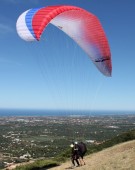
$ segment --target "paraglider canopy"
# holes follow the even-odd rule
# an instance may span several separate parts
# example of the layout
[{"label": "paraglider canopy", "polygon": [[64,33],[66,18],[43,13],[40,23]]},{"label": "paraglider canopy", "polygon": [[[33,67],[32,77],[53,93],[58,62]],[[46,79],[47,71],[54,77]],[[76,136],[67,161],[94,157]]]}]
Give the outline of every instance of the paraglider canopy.
[{"label": "paraglider canopy", "polygon": [[64,32],[74,40],[88,55],[99,70],[106,76],[111,76],[112,69],[111,58],[111,54],[107,38],[103,29],[97,17],[91,13],[81,8],[73,6],[59,5],[61,6],[50,6],[41,8],[37,8],[28,10],[21,15],[20,16],[17,21],[16,25],[18,34],[21,38],[27,41],[35,41],[35,40],[39,41],[42,34],[48,24],[50,23],[52,24]]}]

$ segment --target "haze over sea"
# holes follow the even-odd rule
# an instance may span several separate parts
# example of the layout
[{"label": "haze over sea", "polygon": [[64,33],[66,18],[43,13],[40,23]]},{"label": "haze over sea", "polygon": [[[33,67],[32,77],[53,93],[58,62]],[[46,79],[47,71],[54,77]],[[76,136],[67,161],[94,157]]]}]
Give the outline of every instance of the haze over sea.
[{"label": "haze over sea", "polygon": [[28,109],[0,109],[0,117],[7,116],[98,116],[109,115],[107,116],[112,115],[118,115],[116,116],[123,115],[131,115],[135,114],[135,111],[93,111],[89,110],[91,111],[87,111],[79,110],[81,111],[75,110],[38,110],[34,109],[36,110]]}]

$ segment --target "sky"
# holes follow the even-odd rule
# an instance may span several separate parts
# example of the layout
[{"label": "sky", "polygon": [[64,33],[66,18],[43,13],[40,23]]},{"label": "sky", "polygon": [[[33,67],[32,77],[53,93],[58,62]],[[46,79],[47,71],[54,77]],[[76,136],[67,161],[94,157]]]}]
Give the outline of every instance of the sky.
[{"label": "sky", "polygon": [[[24,0],[20,1],[16,0],[0,0],[0,108],[10,109],[8,108],[35,109],[54,109],[87,110],[124,110],[135,111],[135,48],[135,0]],[[32,43],[23,41],[17,34],[16,29],[16,22],[20,14],[29,9],[53,5],[63,5],[72,5],[80,7],[92,13],[98,17],[103,27],[109,42],[112,58],[112,77],[106,77],[100,73],[83,50],[66,35],[52,25],[48,25],[42,37],[40,42],[36,42]]]}]

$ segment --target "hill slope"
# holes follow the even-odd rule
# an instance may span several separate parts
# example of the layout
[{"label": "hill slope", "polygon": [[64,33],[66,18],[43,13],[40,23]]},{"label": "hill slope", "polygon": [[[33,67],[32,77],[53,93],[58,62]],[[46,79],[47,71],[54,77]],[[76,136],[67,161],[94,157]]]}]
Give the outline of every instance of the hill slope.
[{"label": "hill slope", "polygon": [[[85,159],[86,165],[80,167],[76,167],[75,169],[80,170],[115,170],[113,169],[120,170],[135,170],[135,140],[127,142],[117,145],[114,146],[104,150],[97,153],[95,153],[85,157]],[[61,166],[52,168],[49,170],[60,170],[71,169],[71,162],[69,161],[70,162],[63,163]]]}]

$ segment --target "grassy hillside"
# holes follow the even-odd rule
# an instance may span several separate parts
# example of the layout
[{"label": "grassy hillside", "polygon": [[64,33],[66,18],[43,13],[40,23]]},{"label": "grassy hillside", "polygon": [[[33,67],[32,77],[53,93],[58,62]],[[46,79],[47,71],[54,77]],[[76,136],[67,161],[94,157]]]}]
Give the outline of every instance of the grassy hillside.
[{"label": "grassy hillside", "polygon": [[89,154],[97,152],[109,147],[114,146],[114,145],[129,141],[134,140],[135,138],[135,130],[131,130],[131,131],[126,132],[119,135],[109,140],[105,141],[101,144],[96,146],[97,145],[90,146],[88,149],[88,153],[86,154]]},{"label": "grassy hillside", "polygon": [[[58,166],[60,163],[65,162],[69,157],[70,159],[70,149],[67,150],[58,156],[51,160],[39,160],[31,164],[25,165],[18,167],[15,168],[15,170],[36,170],[49,167]],[[99,145],[94,145],[88,146],[88,150],[87,155],[94,153],[95,153],[109,147],[116,145],[117,144],[121,144],[119,143],[130,141],[135,139],[135,130],[134,130],[127,132],[115,137],[111,139],[106,141]],[[124,160],[124,156],[123,154],[123,158]],[[110,153],[111,155],[111,150]],[[101,159],[103,158],[98,158]],[[134,154],[135,156],[135,153]]]},{"label": "grassy hillside", "polygon": [[[86,165],[75,168],[75,169],[80,170],[135,170],[135,140],[131,141],[130,141],[119,144],[112,147],[110,147],[99,152],[91,154],[85,157],[85,159]],[[71,161],[61,164],[61,166],[52,168],[52,169],[49,170],[61,170],[70,169],[71,165]]]},{"label": "grassy hillside", "polygon": [[[92,144],[94,145],[90,145],[86,146],[88,147],[87,155],[100,151],[104,149],[115,145],[118,144],[129,141],[134,140],[135,140],[135,130],[131,130],[131,131],[126,132],[119,135],[111,139],[107,140],[102,143],[98,145]],[[70,157],[71,150],[69,150],[71,149],[67,150],[55,158],[56,161],[59,161],[64,162],[67,158],[71,158]]]}]

